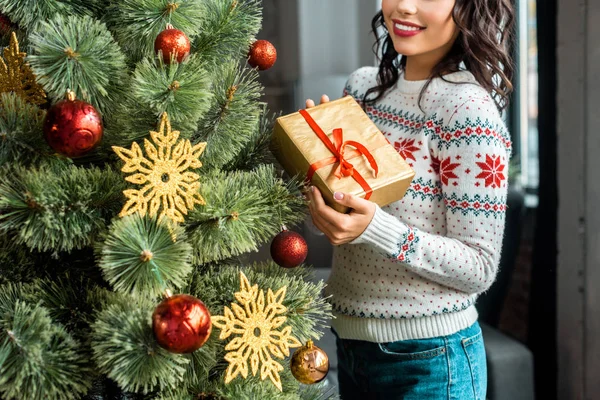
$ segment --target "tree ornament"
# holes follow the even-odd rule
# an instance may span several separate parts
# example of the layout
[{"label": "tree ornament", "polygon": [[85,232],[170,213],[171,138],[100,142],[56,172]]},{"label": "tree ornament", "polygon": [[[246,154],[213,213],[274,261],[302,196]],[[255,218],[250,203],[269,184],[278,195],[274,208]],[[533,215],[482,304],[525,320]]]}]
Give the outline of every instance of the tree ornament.
[{"label": "tree ornament", "polygon": [[212,316],[212,324],[222,330],[218,339],[226,339],[233,334],[241,335],[234,338],[226,345],[225,350],[229,351],[225,356],[225,360],[229,362],[225,378],[225,384],[229,383],[237,376],[241,374],[244,379],[248,377],[248,358],[250,361],[252,373],[255,377],[260,365],[260,375],[262,381],[268,378],[282,392],[282,386],[279,372],[283,370],[282,364],[274,360],[272,356],[282,359],[290,355],[289,348],[301,347],[301,343],[292,334],[290,325],[277,331],[288,319],[285,315],[287,308],[282,304],[288,287],[282,287],[274,294],[270,288],[267,290],[266,303],[263,289],[258,290],[258,285],[251,286],[246,276],[240,270],[240,291],[235,293],[236,303],[231,303],[231,308],[224,307],[224,316]]},{"label": "tree ornament", "polygon": [[[46,103],[46,94],[41,86],[37,83],[36,78],[30,67],[25,61],[26,53],[20,52],[18,40],[15,32],[12,32],[9,46],[5,48],[3,52],[4,58],[0,57],[0,93],[9,92],[14,92],[28,102],[33,104],[40,105]],[[2,29],[2,21],[0,21],[0,29]]]},{"label": "tree ornament", "polygon": [[300,234],[288,230],[284,227],[282,231],[274,238],[271,244],[270,249],[272,259],[280,266],[286,268],[293,268],[303,263],[307,256],[308,248],[306,241]]},{"label": "tree ornament", "polygon": [[66,95],[66,99],[59,102],[52,106],[48,111],[45,118],[43,127],[44,137],[48,144],[58,153],[71,158],[79,157],[84,155],[96,147],[100,142],[103,136],[103,126],[101,116],[91,104],[76,99],[74,92],[69,90]]},{"label": "tree ornament", "polygon": [[253,43],[250,49],[248,57],[248,62],[253,68],[257,68],[260,70],[266,70],[272,67],[275,63],[277,59],[277,53],[276,49],[273,44],[266,40],[258,40]]},{"label": "tree ornament", "polygon": [[191,48],[191,44],[189,39],[184,32],[174,28],[171,24],[167,24],[167,27],[156,37],[154,47],[156,53],[162,51],[163,60],[166,64],[170,64],[172,55],[174,55],[177,62],[181,63],[184,58],[190,53]]},{"label": "tree ornament", "polygon": [[327,376],[329,369],[329,360],[327,354],[320,348],[314,345],[313,341],[309,340],[306,345],[296,350],[291,359],[290,364],[291,372],[298,381],[304,384],[314,384],[322,381]]},{"label": "tree ornament", "polygon": [[175,353],[191,353],[203,346],[210,336],[212,327],[210,314],[204,303],[200,300],[193,296],[185,294],[179,294],[168,297],[157,306],[152,316],[152,323],[154,335],[159,345],[169,351]]},{"label": "tree ornament", "polygon": [[0,35],[5,35],[15,28],[15,27],[11,20],[5,15],[1,13],[0,14]]},{"label": "tree ornament", "polygon": [[126,180],[138,185],[143,185],[142,189],[130,189],[123,192],[128,200],[118,216],[122,217],[138,212],[142,215],[156,216],[162,206],[159,218],[167,217],[172,223],[183,223],[188,211],[193,209],[196,204],[206,204],[199,192],[200,186],[199,175],[188,170],[199,168],[203,165],[199,159],[207,144],[199,143],[193,146],[189,140],[185,139],[178,140],[180,132],[171,130],[171,126],[167,113],[163,113],[158,132],[151,131],[150,135],[156,146],[148,140],[144,139],[144,147],[148,158],[144,157],[142,150],[136,142],[132,144],[131,150],[114,146],[113,149],[119,157],[125,161],[122,171],[127,173],[138,172],[127,177]]}]

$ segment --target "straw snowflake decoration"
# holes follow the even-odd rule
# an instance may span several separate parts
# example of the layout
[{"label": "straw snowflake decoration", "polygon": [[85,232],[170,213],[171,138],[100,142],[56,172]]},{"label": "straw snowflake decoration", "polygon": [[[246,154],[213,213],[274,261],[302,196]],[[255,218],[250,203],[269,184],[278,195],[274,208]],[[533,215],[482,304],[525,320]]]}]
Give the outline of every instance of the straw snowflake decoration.
[{"label": "straw snowflake decoration", "polygon": [[263,289],[259,290],[257,285],[251,286],[246,276],[240,271],[240,291],[235,293],[235,298],[239,304],[231,303],[231,308],[224,307],[224,316],[212,316],[211,320],[213,325],[221,329],[219,339],[225,339],[235,333],[242,336],[233,338],[224,349],[229,352],[224,356],[229,365],[226,372],[225,383],[230,383],[239,373],[246,379],[248,375],[248,361],[249,359],[252,373],[255,377],[260,366],[260,377],[263,381],[268,377],[281,392],[282,386],[279,372],[283,370],[282,364],[274,360],[272,356],[282,359],[290,354],[289,348],[302,346],[299,340],[292,336],[290,325],[277,331],[286,321],[288,317],[282,316],[287,309],[282,303],[285,297],[287,287],[282,287],[275,293],[268,289],[266,299]]},{"label": "straw snowflake decoration", "polygon": [[4,49],[4,59],[0,58],[0,93],[9,92],[14,92],[30,103],[40,105],[46,103],[46,95],[42,87],[36,82],[36,78],[30,67],[25,61],[26,53],[20,51],[18,40],[16,34],[12,32],[9,46]]},{"label": "straw snowflake decoration", "polygon": [[128,199],[119,216],[123,217],[138,212],[142,215],[148,214],[153,218],[161,210],[159,219],[165,217],[176,223],[184,223],[184,216],[198,204],[206,204],[199,192],[200,186],[199,175],[188,170],[202,167],[202,162],[198,159],[206,147],[206,143],[199,143],[193,147],[189,140],[178,140],[180,132],[171,130],[171,126],[167,113],[163,113],[158,132],[152,131],[150,133],[153,143],[146,139],[144,141],[145,157],[139,145],[135,142],[131,145],[131,150],[114,146],[113,149],[119,157],[125,161],[122,171],[126,173],[135,173],[124,179],[138,185],[144,185],[139,189],[128,189],[123,192]]}]

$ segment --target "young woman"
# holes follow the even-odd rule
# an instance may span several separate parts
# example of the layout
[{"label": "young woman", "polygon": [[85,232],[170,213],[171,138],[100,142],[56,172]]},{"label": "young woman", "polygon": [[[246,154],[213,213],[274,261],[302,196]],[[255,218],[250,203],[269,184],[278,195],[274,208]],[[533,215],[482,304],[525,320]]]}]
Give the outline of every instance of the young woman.
[{"label": "young woman", "polygon": [[[485,399],[487,382],[485,350],[474,304],[478,294],[488,289],[495,279],[503,237],[511,140],[499,112],[506,107],[511,89],[512,65],[509,52],[514,16],[511,0],[382,0],[382,10],[372,19],[373,32],[382,27],[383,36],[376,38],[383,53],[379,67],[360,68],[350,76],[344,91],[361,103],[367,113],[417,174],[403,200],[382,208],[369,201],[342,193],[335,193],[336,200],[354,210],[342,215],[326,205],[318,189],[311,187],[308,194],[312,222],[336,245],[333,266],[326,293],[330,295],[336,318],[331,323],[337,339],[341,399]],[[307,107],[315,106],[313,100],[307,100]]]}]

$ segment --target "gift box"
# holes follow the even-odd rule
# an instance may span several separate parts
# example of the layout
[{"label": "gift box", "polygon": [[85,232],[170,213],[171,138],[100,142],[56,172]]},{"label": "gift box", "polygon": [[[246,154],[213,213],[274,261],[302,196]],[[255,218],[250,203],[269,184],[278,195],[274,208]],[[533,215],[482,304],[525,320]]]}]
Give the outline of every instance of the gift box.
[{"label": "gift box", "polygon": [[286,172],[292,176],[302,175],[321,191],[326,203],[339,212],[345,213],[351,210],[336,202],[332,197],[335,192],[347,193],[367,199],[384,206],[401,199],[410,185],[415,173],[374,124],[356,101],[350,95],[340,99],[277,118],[274,128],[271,144],[271,150]]}]

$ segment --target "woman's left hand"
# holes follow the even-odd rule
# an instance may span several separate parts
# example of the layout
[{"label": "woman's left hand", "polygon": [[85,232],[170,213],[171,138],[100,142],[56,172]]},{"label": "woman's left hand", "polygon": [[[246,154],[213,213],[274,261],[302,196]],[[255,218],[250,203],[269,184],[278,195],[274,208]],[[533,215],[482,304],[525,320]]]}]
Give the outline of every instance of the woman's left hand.
[{"label": "woman's left hand", "polygon": [[353,209],[349,214],[341,213],[326,205],[320,192],[316,187],[312,186],[308,189],[309,208],[313,222],[328,238],[332,245],[339,245],[351,242],[362,234],[371,222],[376,210],[376,205],[370,201],[351,195],[337,192],[334,195],[335,200],[340,204]]}]

